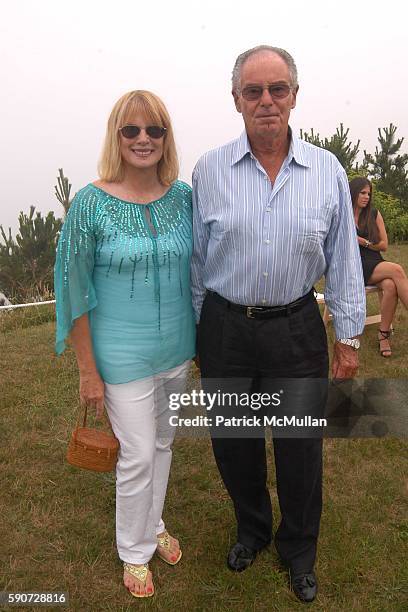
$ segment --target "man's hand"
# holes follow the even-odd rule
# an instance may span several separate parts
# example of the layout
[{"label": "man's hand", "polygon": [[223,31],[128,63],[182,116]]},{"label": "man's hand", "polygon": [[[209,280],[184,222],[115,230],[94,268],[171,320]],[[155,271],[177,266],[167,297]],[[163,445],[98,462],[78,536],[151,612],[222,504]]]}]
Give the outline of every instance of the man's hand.
[{"label": "man's hand", "polygon": [[101,378],[97,372],[86,372],[88,373],[80,372],[80,399],[82,404],[96,409],[96,418],[99,419],[102,417],[104,408],[104,384]]},{"label": "man's hand", "polygon": [[352,378],[356,375],[358,368],[358,351],[352,347],[336,341],[334,344],[332,368],[332,375],[333,379],[348,379]]}]

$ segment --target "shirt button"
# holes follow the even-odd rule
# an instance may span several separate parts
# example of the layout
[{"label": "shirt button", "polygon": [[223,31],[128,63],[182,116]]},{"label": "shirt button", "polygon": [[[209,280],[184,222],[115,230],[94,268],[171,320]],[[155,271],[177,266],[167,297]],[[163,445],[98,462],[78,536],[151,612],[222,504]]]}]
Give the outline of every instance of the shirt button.
[{"label": "shirt button", "polygon": [[270,244],[270,240],[268,238],[266,241],[265,239],[265,244],[269,245]]},{"label": "shirt button", "polygon": [[261,302],[262,304],[266,304],[266,299],[262,299]]},{"label": "shirt button", "polygon": [[269,207],[268,206],[265,210],[265,212],[271,212],[271,208]]},{"label": "shirt button", "polygon": [[263,271],[263,276],[266,277],[267,277],[269,273],[265,271],[264,273]]}]

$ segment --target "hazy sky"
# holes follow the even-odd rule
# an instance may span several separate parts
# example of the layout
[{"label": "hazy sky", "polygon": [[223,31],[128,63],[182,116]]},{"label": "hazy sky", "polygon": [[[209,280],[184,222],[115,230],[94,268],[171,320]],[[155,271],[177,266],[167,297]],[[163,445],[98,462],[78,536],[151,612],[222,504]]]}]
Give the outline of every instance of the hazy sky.
[{"label": "hazy sky", "polygon": [[235,111],[230,90],[230,75],[236,55],[258,43],[284,47],[293,55],[298,66],[300,85],[296,109],[292,112],[291,123],[296,132],[313,127],[323,136],[330,136],[341,122],[349,128],[351,141],[361,140],[361,149],[375,150],[378,129],[392,122],[398,126],[398,135],[406,137],[403,150],[408,151],[407,8],[402,0],[343,1],[205,0],[201,1],[135,0],[14,0],[0,3],[1,102],[0,176],[1,180],[0,224],[16,229],[18,212],[33,204],[44,213],[53,209],[61,217],[63,211],[52,193],[58,169],[62,167],[71,180],[74,192],[97,177],[96,168],[108,116],[115,101],[125,92],[137,88],[150,89],[163,98],[173,119],[181,163],[181,178],[189,182],[194,164],[203,152],[238,136],[242,129],[242,119]]}]

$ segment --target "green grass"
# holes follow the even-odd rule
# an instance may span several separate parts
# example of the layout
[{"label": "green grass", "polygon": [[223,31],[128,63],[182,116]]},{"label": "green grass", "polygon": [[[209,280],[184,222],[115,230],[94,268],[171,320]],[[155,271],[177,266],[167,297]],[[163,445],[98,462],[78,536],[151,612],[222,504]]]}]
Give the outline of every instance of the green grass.
[{"label": "green grass", "polygon": [[[64,590],[70,593],[70,610],[83,612],[139,610],[176,611],[287,611],[305,609],[288,590],[286,574],[280,567],[274,547],[260,555],[253,567],[242,574],[235,575],[226,570],[225,559],[228,548],[235,540],[235,522],[231,505],[215,466],[208,438],[177,438],[164,518],[170,531],[180,538],[184,555],[179,565],[171,568],[155,558],[151,563],[157,594],[150,600],[133,600],[121,584],[121,566],[117,557],[114,538],[114,474],[98,474],[77,470],[65,462],[66,443],[78,415],[77,385],[78,377],[72,350],[57,358],[53,352],[54,323],[49,321],[33,326],[13,325],[1,334],[0,375],[0,465],[1,483],[0,508],[0,590]],[[406,516],[406,440],[388,437],[381,439],[333,439],[325,441],[324,507],[317,565],[320,592],[311,609],[326,611],[401,611],[406,609],[408,523]],[[408,330],[406,313],[399,307],[395,323],[396,332],[392,340],[393,357],[387,361],[378,354],[374,325],[364,331],[360,377],[406,378]],[[269,482],[275,517],[275,528],[279,518],[272,451],[269,443]],[[390,248],[389,260],[399,260],[408,270],[408,245]]]},{"label": "green grass", "polygon": [[15,309],[0,311],[0,334],[6,332],[17,331],[51,321],[55,321],[55,307],[52,303],[48,305],[40,305],[31,307]]}]

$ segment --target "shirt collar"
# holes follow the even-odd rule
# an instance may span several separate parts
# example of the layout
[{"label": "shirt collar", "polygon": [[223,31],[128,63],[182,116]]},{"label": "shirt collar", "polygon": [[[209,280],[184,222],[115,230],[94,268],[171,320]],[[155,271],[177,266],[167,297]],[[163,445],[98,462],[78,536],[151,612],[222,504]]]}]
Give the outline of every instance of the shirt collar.
[{"label": "shirt collar", "polygon": [[308,146],[304,141],[294,134],[290,127],[289,128],[291,135],[291,141],[288,154],[288,164],[293,160],[298,164],[305,167],[311,167],[311,161]]},{"label": "shirt collar", "polygon": [[233,165],[240,161],[244,156],[248,154],[252,155],[252,152],[247,135],[246,130],[244,130],[241,134],[239,138],[235,141],[235,145],[232,152],[231,161],[231,165]]},{"label": "shirt collar", "polygon": [[[309,152],[303,140],[302,140],[294,134],[290,126],[288,127],[291,140],[287,160],[288,164],[293,160],[298,164],[307,167],[311,167]],[[244,130],[240,136],[235,142],[235,146],[231,158],[231,165],[235,164],[244,158],[248,154],[253,155],[246,131]]]}]

